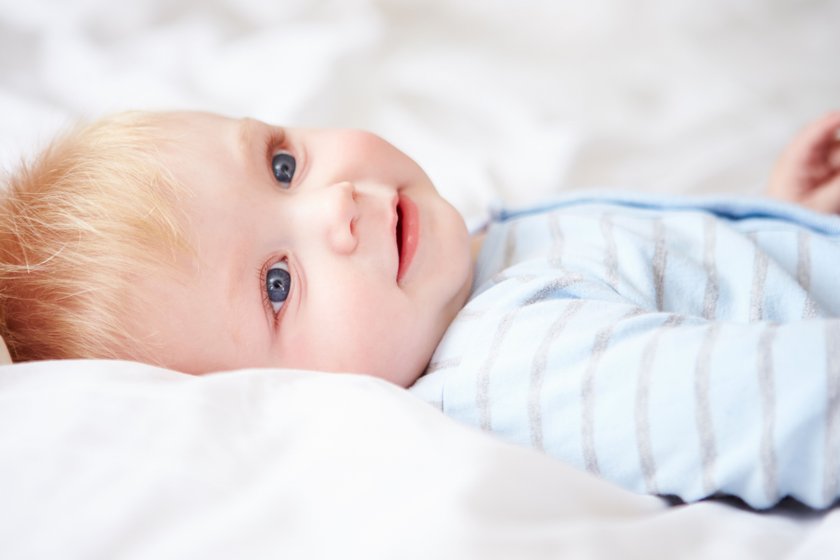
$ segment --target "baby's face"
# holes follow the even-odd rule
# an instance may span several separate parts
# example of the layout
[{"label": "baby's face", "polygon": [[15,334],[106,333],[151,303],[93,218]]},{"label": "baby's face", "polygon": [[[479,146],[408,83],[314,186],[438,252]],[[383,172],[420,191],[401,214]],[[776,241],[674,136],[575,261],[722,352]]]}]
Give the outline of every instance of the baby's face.
[{"label": "baby's face", "polygon": [[175,178],[187,186],[187,232],[196,256],[183,257],[179,275],[140,279],[143,288],[153,305],[137,305],[131,335],[152,341],[163,365],[193,373],[248,367],[284,367],[373,374],[406,387],[422,372],[444,331],[465,301],[471,282],[469,238],[462,218],[436,191],[428,177],[413,160],[377,136],[360,131],[283,129],[252,120],[234,120],[208,114],[175,114],[162,153]]}]

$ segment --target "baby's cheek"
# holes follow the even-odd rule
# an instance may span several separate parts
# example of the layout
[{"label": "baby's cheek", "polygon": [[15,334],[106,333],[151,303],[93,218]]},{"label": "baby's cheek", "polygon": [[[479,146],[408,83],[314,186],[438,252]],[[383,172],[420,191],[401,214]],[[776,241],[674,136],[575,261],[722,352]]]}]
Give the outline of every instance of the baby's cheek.
[{"label": "baby's cheek", "polygon": [[429,342],[417,325],[406,321],[377,322],[372,320],[367,322],[358,324],[355,333],[353,347],[344,348],[346,360],[354,366],[352,370],[382,378],[402,386],[409,386],[422,372],[430,356]]}]

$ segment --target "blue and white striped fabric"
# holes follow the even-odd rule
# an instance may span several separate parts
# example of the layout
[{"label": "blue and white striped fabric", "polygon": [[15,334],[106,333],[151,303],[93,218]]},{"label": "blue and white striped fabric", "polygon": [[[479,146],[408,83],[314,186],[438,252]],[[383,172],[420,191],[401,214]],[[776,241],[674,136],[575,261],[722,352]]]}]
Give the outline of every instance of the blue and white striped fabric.
[{"label": "blue and white striped fabric", "polygon": [[840,299],[840,218],[820,215],[780,203],[739,199],[646,199],[614,196],[564,199],[545,207],[499,214],[492,220],[478,261],[472,297],[445,334],[426,373],[410,390],[456,419],[540,450],[638,492],[677,496],[688,502],[719,494],[739,496],[754,508],[767,508],[789,495],[815,508],[831,505],[840,494]]}]

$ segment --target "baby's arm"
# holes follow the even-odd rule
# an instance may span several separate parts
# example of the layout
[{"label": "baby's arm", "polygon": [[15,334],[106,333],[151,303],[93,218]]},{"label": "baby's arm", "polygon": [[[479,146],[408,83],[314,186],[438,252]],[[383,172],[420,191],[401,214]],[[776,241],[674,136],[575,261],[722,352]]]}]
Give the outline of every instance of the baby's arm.
[{"label": "baby's arm", "polygon": [[815,210],[827,213],[840,214],[840,110],[825,115],[799,132],[785,149],[778,160],[771,176],[767,194],[772,197],[799,204]]}]

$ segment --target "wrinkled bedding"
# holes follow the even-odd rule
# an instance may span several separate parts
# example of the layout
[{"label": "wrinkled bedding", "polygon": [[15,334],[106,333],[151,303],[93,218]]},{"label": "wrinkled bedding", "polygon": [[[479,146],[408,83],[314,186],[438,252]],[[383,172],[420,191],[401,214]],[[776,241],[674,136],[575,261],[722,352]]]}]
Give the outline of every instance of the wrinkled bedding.
[{"label": "wrinkled bedding", "polygon": [[513,446],[455,423],[401,389],[374,378],[292,371],[248,370],[194,377],[127,362],[73,361],[24,364],[0,368],[0,494],[0,545],[6,558],[267,558],[279,555],[297,558],[555,558],[560,554],[593,558],[685,556],[720,559],[722,550],[739,558],[821,557],[835,541],[840,519],[835,512],[819,515],[790,512],[759,515],[731,505],[711,502],[675,508],[656,498],[631,494],[545,456]]},{"label": "wrinkled bedding", "polygon": [[[98,0],[0,0],[0,166],[7,170],[72,121],[122,109],[203,109],[297,125],[362,127],[376,131],[416,158],[471,223],[481,221],[491,204],[527,204],[560,191],[615,187],[670,194],[761,193],[774,156],[799,125],[840,104],[840,75],[833,70],[840,47],[840,4],[833,0],[671,2],[664,0],[495,1],[401,0],[140,0],[117,3]],[[77,361],[0,366],[0,556],[11,558],[190,558],[273,557],[460,558],[649,557],[826,558],[840,546],[838,510],[810,511],[790,503],[760,515],[733,501],[713,500],[680,507],[625,491],[552,459],[459,425],[406,392],[371,378],[273,370],[228,372],[197,378],[127,362]]]}]

